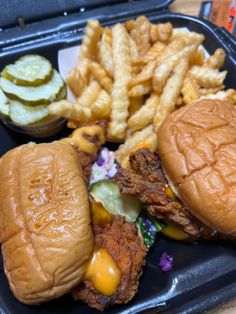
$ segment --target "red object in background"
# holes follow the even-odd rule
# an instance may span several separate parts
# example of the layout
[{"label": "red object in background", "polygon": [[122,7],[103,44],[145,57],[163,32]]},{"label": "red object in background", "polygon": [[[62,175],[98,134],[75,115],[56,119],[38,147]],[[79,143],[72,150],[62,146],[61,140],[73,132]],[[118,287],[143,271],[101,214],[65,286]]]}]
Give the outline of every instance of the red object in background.
[{"label": "red object in background", "polygon": [[225,28],[230,32],[234,34],[236,33],[236,0],[214,0],[211,7],[211,11],[209,19],[210,21],[219,26]]}]

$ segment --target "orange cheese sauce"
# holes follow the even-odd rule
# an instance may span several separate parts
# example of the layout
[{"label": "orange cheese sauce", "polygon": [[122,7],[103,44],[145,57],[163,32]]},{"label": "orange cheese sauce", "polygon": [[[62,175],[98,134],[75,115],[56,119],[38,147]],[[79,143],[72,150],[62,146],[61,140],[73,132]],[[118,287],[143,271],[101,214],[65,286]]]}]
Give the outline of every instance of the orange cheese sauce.
[{"label": "orange cheese sauce", "polygon": [[92,219],[93,223],[98,225],[103,226],[110,223],[112,220],[112,215],[100,204],[93,200],[91,206]]},{"label": "orange cheese sauce", "polygon": [[166,196],[172,199],[172,200],[176,200],[176,198],[171,188],[169,187],[168,186],[165,190],[165,192]]},{"label": "orange cheese sauce", "polygon": [[115,293],[120,283],[121,277],[121,273],[115,262],[109,253],[105,249],[96,247],[88,264],[84,279],[88,280],[92,282],[94,288],[102,294],[106,296],[110,296]]}]

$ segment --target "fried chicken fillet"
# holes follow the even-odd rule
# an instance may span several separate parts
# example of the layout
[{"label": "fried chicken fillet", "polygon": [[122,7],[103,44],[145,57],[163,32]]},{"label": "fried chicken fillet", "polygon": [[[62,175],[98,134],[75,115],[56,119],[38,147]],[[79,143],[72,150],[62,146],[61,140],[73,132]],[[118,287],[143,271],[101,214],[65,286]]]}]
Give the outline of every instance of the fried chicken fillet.
[{"label": "fried chicken fillet", "polygon": [[138,234],[137,226],[133,223],[127,222],[120,216],[114,216],[111,224],[104,227],[96,225],[93,226],[96,247],[103,248],[111,255],[121,272],[121,281],[116,292],[110,297],[105,296],[98,292],[93,286],[91,282],[87,280],[82,283],[73,290],[73,297],[77,300],[82,300],[90,306],[99,310],[102,310],[110,305],[115,304],[126,303],[133,298],[138,289],[139,279],[142,273],[142,266],[145,264],[146,248],[141,237]]}]

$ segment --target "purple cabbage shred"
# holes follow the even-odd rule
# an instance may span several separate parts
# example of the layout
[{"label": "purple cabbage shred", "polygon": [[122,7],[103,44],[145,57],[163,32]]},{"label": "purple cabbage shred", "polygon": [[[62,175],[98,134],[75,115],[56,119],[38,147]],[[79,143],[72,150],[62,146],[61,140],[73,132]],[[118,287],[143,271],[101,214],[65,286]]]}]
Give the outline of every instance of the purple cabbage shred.
[{"label": "purple cabbage shred", "polygon": [[158,265],[162,270],[162,271],[166,272],[172,270],[173,266],[173,257],[170,253],[166,252],[165,252],[161,255],[160,260],[160,261]]}]

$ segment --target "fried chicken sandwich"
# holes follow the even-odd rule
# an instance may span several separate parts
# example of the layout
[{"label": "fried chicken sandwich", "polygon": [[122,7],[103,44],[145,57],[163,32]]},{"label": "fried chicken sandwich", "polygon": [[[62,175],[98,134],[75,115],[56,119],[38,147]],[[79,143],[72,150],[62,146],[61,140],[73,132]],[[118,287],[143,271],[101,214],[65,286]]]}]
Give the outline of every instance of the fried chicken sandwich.
[{"label": "fried chicken sandwich", "polygon": [[156,217],[165,221],[177,234],[176,238],[183,239],[190,237],[194,239],[235,238],[236,232],[236,106],[229,100],[215,100],[205,99],[191,104],[170,114],[161,125],[157,133],[157,153],[152,153],[146,148],[142,148],[130,154],[130,169],[119,169],[116,178],[121,194],[137,196],[146,207],[147,211]]}]

